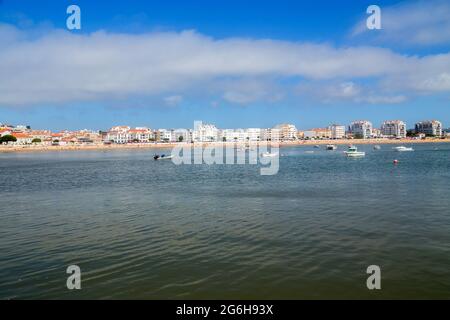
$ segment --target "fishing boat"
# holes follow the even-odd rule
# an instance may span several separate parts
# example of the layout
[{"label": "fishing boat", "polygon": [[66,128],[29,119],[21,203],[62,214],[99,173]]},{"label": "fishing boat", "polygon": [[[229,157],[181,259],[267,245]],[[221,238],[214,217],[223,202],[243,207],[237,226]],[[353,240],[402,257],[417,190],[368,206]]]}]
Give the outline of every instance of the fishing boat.
[{"label": "fishing boat", "polygon": [[399,152],[409,152],[414,151],[414,149],[410,147],[400,146],[396,147],[394,147],[395,150]]},{"label": "fishing boat", "polygon": [[337,148],[337,146],[335,145],[327,145],[326,148],[326,150],[336,150]]},{"label": "fishing boat", "polygon": [[173,155],[167,155],[164,154],[160,155],[156,155],[152,158],[155,160],[168,160],[173,158]]},{"label": "fishing boat", "polygon": [[278,156],[278,153],[275,153],[265,152],[261,154],[261,157],[274,157]]},{"label": "fishing boat", "polygon": [[363,157],[365,156],[365,152],[358,151],[356,146],[350,146],[346,152],[345,150],[345,154],[348,156],[346,157]]}]

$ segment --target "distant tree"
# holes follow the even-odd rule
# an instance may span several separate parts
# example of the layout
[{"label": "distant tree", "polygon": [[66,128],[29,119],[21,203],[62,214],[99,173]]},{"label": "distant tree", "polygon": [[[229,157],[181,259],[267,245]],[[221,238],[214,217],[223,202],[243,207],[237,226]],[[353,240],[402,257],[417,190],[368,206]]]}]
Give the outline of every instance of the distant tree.
[{"label": "distant tree", "polygon": [[415,130],[411,129],[409,130],[407,130],[406,135],[408,137],[415,137],[417,136],[417,132],[416,134]]},{"label": "distant tree", "polygon": [[8,142],[16,142],[17,140],[17,138],[12,135],[5,135],[1,137],[0,138],[0,143],[4,143],[8,144]]},{"label": "distant tree", "polygon": [[226,142],[226,137],[223,137],[222,140],[224,142]]},{"label": "distant tree", "polygon": [[40,143],[43,141],[39,138],[34,138],[32,141],[32,143]]},{"label": "distant tree", "polygon": [[179,136],[178,138],[178,142],[183,142],[184,138],[183,136]]},{"label": "distant tree", "polygon": [[354,138],[357,139],[363,139],[363,135],[359,133],[355,134],[354,133]]}]

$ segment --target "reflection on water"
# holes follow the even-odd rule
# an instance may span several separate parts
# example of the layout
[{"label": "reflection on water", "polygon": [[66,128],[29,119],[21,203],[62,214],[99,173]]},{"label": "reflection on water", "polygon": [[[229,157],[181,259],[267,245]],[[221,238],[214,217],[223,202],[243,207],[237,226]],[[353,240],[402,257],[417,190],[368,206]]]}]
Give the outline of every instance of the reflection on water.
[{"label": "reflection on water", "polygon": [[[274,176],[261,176],[256,165],[174,165],[170,162],[152,161],[153,151],[103,151],[0,154],[0,210],[1,228],[0,255],[0,298],[275,298],[450,298],[450,150],[447,144],[414,145],[416,152],[400,153],[393,151],[391,146],[382,146],[381,150],[372,150],[372,146],[359,146],[367,155],[363,159],[347,159],[342,150],[328,151],[311,147],[282,148],[279,173]],[[366,289],[366,268],[373,263],[382,268],[382,291],[374,292]],[[82,272],[82,288],[79,292],[66,290],[66,267],[72,264],[80,265]],[[395,166],[391,163],[395,158],[400,162]]]}]

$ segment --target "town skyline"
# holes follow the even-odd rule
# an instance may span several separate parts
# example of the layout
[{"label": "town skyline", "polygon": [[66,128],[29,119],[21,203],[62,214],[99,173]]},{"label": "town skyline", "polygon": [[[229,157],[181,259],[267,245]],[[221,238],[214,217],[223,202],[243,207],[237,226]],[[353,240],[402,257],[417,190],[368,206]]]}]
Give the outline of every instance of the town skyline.
[{"label": "town skyline", "polygon": [[0,123],[0,142],[12,143],[18,145],[44,144],[51,145],[70,144],[110,144],[147,143],[154,142],[158,143],[197,142],[247,142],[317,140],[330,139],[334,140],[347,139],[404,139],[408,137],[421,139],[428,137],[450,137],[450,128],[446,129],[439,120],[422,120],[415,123],[413,129],[407,127],[406,123],[401,120],[385,120],[379,128],[367,120],[352,121],[349,125],[333,123],[325,127],[303,130],[288,122],[281,123],[269,128],[219,128],[215,124],[195,121],[193,128],[153,128],[145,126],[133,127],[126,125],[113,126],[107,130],[95,130],[89,129],[52,131],[47,129],[34,129],[26,125],[18,125],[14,126]]}]

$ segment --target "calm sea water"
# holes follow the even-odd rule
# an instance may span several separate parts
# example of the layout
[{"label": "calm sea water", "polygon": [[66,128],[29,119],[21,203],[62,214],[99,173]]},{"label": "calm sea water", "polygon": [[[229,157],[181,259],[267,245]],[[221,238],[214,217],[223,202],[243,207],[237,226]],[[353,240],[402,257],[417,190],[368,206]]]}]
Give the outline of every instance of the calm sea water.
[{"label": "calm sea water", "polygon": [[[179,299],[252,298],[272,299],[287,298],[450,298],[450,144],[425,144],[413,146],[417,151],[410,153],[393,152],[392,146],[383,145],[381,150],[375,152],[371,146],[360,146],[368,155],[361,159],[348,159],[342,153],[343,147],[334,152],[305,147],[281,149],[280,170],[276,176],[261,176],[257,165],[175,165],[168,161],[153,161],[154,150],[66,152],[0,154],[0,299],[107,298]],[[382,290],[370,292],[366,287],[366,268],[374,263],[382,269]],[[66,290],[66,267],[72,264],[80,265],[82,272],[82,290]],[[391,163],[394,159],[400,160],[396,167]]]}]

